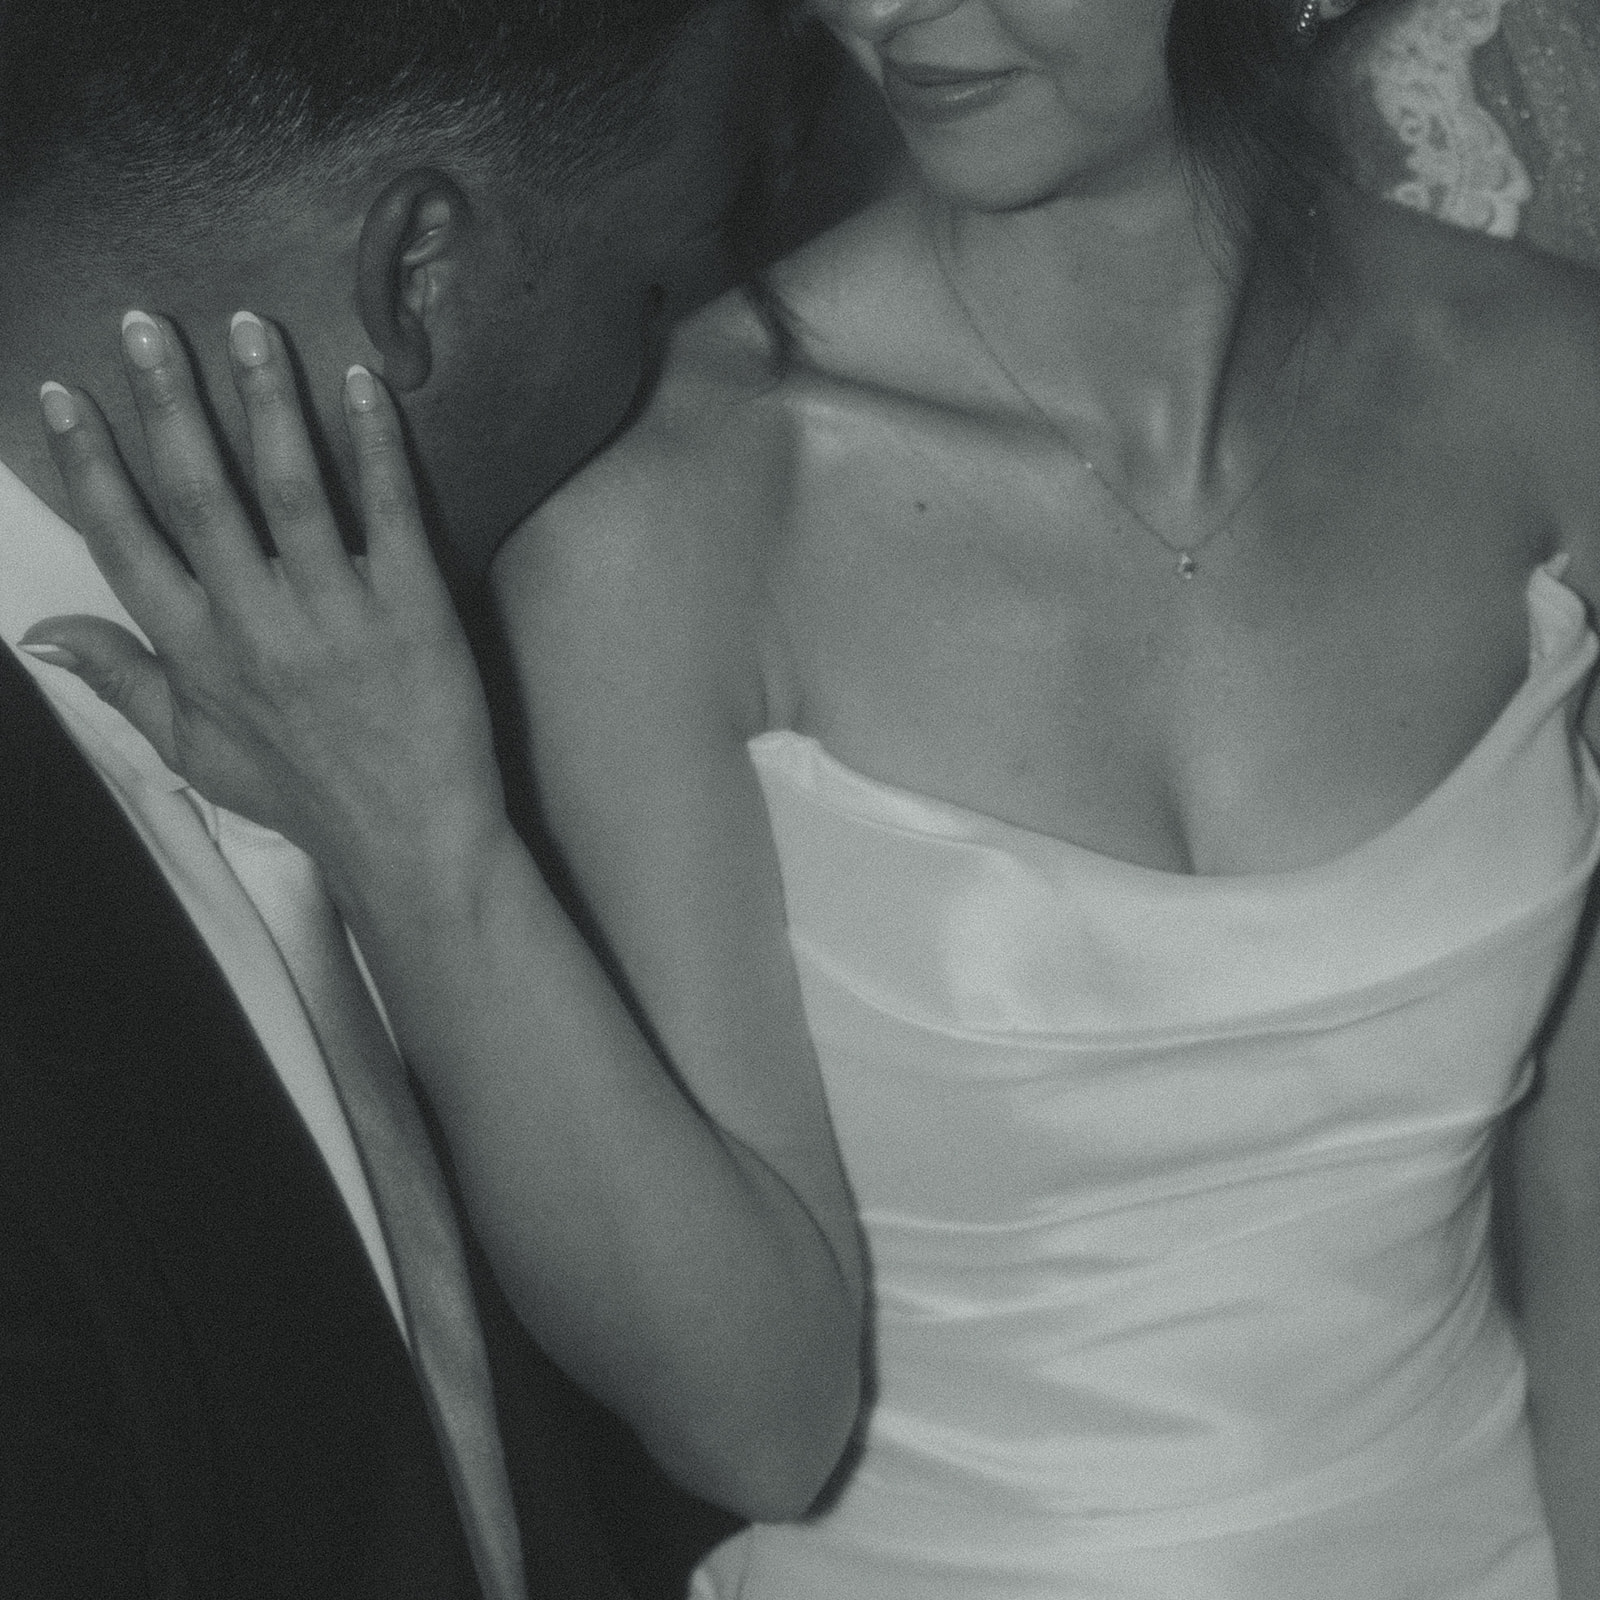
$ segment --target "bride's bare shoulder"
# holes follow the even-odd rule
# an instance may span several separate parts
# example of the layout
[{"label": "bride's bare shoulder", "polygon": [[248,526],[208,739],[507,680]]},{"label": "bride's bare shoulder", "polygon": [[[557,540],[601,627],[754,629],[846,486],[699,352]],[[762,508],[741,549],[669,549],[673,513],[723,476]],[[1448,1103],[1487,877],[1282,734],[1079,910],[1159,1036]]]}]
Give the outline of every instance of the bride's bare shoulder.
[{"label": "bride's bare shoulder", "polygon": [[939,304],[947,292],[929,247],[921,206],[912,190],[895,191],[817,238],[777,266],[771,281],[789,311],[800,365],[813,386],[828,383],[842,391],[915,397],[940,390],[936,340],[930,348],[925,317],[926,307]]},{"label": "bride's bare shoulder", "polygon": [[752,731],[763,725],[766,691],[760,627],[764,570],[785,522],[794,436],[790,382],[792,340],[781,307],[749,288],[731,292],[685,321],[673,333],[646,401],[619,435],[521,525],[496,558],[491,579],[514,654],[529,664],[536,699],[569,697],[597,705],[601,686],[629,678],[650,695],[670,695],[686,685],[720,685],[708,698],[728,697],[734,721]]},{"label": "bride's bare shoulder", "polygon": [[1344,212],[1350,257],[1367,302],[1386,322],[1409,321],[1448,341],[1452,353],[1499,370],[1548,359],[1552,347],[1588,332],[1600,307],[1600,276],[1586,266],[1544,253],[1524,244],[1453,226],[1388,202],[1353,197]]},{"label": "bride's bare shoulder", "polygon": [[893,365],[894,331],[906,305],[902,204],[890,199],[844,222],[777,264],[761,283],[732,290],[675,329],[648,399],[626,429],[531,518],[500,557],[502,570],[526,558],[532,548],[575,539],[647,537],[658,547],[665,538],[715,540],[732,532],[757,532],[781,512],[793,451],[820,394],[842,394],[858,383],[880,383],[884,367]]},{"label": "bride's bare shoulder", "polygon": [[1600,311],[1600,277],[1590,268],[1520,243],[1449,225],[1387,203],[1366,202],[1361,211],[1362,240],[1377,304],[1412,312],[1449,336],[1460,354],[1509,379],[1521,369],[1544,367],[1565,347],[1574,357],[1592,341]]},{"label": "bride's bare shoulder", "polygon": [[648,398],[619,435],[522,524],[495,562],[495,581],[502,592],[548,586],[557,574],[566,586],[623,561],[634,572],[644,567],[680,569],[695,551],[753,531],[753,520],[782,474],[785,430],[780,396],[782,360],[770,316],[747,291],[736,291],[705,308],[674,331]]},{"label": "bride's bare shoulder", "polygon": [[1585,267],[1513,242],[1458,229],[1386,204],[1371,203],[1360,210],[1355,231],[1365,342],[1385,365],[1409,365],[1445,382],[1427,387],[1450,395],[1457,428],[1527,474],[1530,491],[1561,538],[1600,539],[1600,275]]}]

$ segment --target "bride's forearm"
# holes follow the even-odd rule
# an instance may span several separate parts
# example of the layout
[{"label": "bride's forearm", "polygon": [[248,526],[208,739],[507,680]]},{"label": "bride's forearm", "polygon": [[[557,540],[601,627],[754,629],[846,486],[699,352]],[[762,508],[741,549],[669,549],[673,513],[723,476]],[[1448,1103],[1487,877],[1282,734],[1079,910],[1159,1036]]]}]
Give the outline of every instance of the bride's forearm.
[{"label": "bride's forearm", "polygon": [[408,1060],[436,1109],[460,1175],[468,1212],[513,1305],[553,1360],[627,1419],[665,1466],[689,1487],[743,1515],[770,1520],[801,1514],[822,1486],[847,1441],[859,1403],[861,1268],[846,1206],[815,1203],[815,1178],[787,1175],[710,1120],[662,1063],[509,825],[477,847],[472,857],[340,885],[334,890],[371,967]]}]

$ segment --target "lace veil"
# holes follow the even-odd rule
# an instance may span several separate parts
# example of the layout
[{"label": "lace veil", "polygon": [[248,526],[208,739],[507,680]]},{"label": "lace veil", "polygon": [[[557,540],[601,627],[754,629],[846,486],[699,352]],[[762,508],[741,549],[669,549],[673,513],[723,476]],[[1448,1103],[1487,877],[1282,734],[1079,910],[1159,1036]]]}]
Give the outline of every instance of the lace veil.
[{"label": "lace veil", "polygon": [[1519,235],[1537,245],[1600,266],[1600,5],[1594,0],[1390,0],[1355,20],[1340,63],[1341,111],[1357,180],[1399,201],[1460,225],[1507,237]]}]

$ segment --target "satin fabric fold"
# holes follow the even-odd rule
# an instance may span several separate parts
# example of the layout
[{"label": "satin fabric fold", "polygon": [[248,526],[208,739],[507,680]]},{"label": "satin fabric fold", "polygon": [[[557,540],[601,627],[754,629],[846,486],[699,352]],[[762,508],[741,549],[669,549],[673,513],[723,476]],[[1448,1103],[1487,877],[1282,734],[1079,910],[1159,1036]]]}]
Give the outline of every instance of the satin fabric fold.
[{"label": "satin fabric fold", "polygon": [[860,776],[797,732],[761,734],[750,746],[771,814],[809,1022],[873,1258],[879,1391],[860,1463],[831,1511],[801,1527],[752,1529],[715,1553],[696,1579],[704,1600],[1555,1600],[1554,1572],[1524,1424],[1522,1359],[1491,1282],[1487,1172],[1495,1122],[1529,1084],[1533,1039],[1564,968],[1600,840],[1600,776],[1573,731],[1573,708],[1598,649],[1579,600],[1546,568],[1530,579],[1528,678],[1463,763],[1398,824],[1335,860],[1291,872],[1208,879],[1144,869]]}]

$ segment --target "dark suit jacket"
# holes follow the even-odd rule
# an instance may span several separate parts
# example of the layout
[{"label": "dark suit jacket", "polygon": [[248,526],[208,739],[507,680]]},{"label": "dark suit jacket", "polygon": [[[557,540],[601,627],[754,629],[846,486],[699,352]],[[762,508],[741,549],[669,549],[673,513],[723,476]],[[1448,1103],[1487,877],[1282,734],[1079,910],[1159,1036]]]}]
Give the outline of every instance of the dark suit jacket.
[{"label": "dark suit jacket", "polygon": [[[0,647],[0,1594],[11,1600],[179,1600],[453,1600],[478,1595],[447,1479],[402,1342],[335,1185],[208,952],[120,812],[6,651]],[[517,1326],[479,1260],[476,1281],[533,1596],[585,1600],[616,1594],[588,1478],[629,1440],[557,1374]],[[631,1458],[596,1491],[612,1513],[643,1501],[670,1543],[694,1522],[643,1464]],[[649,1532],[634,1528],[618,1546],[644,1593],[674,1594],[702,1539],[656,1562]]]}]

